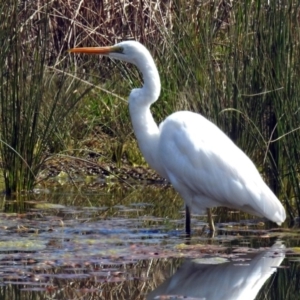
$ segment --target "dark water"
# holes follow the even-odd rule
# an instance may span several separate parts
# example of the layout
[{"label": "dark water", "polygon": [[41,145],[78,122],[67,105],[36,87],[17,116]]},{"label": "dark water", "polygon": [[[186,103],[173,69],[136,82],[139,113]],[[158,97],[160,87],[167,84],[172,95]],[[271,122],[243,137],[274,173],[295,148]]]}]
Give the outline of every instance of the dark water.
[{"label": "dark water", "polygon": [[72,187],[54,186],[46,193],[40,190],[38,194],[22,196],[14,201],[2,200],[2,211],[0,221],[0,299],[209,299],[300,299],[300,234],[298,229],[276,228],[260,220],[222,209],[215,212],[215,220],[219,229],[216,238],[209,238],[205,229],[206,220],[205,216],[194,216],[192,221],[193,237],[188,243],[184,236],[183,202],[170,187],[146,186],[131,187],[117,184],[112,184],[103,188],[96,185],[79,184]]}]

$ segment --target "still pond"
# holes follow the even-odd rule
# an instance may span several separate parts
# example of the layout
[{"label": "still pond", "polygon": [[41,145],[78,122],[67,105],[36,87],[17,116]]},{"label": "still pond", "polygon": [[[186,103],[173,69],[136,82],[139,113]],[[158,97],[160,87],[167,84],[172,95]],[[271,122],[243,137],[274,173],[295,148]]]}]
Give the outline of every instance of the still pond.
[{"label": "still pond", "polygon": [[0,221],[0,299],[137,299],[204,299],[208,300],[223,299],[262,299],[267,300],[300,299],[300,233],[298,228],[289,228],[286,224],[280,228],[263,220],[225,209],[214,210],[217,233],[213,239],[208,236],[206,226],[206,216],[193,215],[192,224],[192,238],[188,241],[184,235],[184,210],[182,199],[168,186],[143,184],[132,186],[112,183],[100,188],[98,184],[60,185],[56,183],[46,189],[38,189],[30,195],[25,195],[9,201],[2,196],[1,203],[2,209]]}]

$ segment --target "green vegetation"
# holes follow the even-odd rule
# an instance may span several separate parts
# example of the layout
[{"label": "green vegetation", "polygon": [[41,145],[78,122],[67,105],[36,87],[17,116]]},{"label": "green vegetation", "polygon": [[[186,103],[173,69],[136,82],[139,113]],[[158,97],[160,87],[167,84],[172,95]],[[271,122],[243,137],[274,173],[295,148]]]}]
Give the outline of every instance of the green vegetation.
[{"label": "green vegetation", "polygon": [[[186,109],[199,112],[222,128],[253,160],[272,188],[283,200],[291,217],[300,214],[299,166],[300,142],[299,130],[300,54],[299,4],[296,0],[267,2],[255,1],[214,1],[198,2],[177,0],[161,1],[132,1],[127,6],[121,1],[101,1],[101,5],[89,1],[72,1],[65,3],[59,0],[60,5],[45,1],[44,5],[32,3],[27,5],[16,0],[12,6],[0,4],[3,20],[0,26],[0,38],[3,46],[0,51],[1,74],[0,78],[1,140],[1,153],[6,189],[13,192],[31,188],[44,160],[50,155],[63,152],[77,157],[88,151],[95,151],[101,155],[97,163],[114,162],[119,166],[125,163],[131,165],[145,164],[137,149],[128,114],[126,101],[119,100],[115,94],[125,99],[132,88],[141,85],[142,80],[134,67],[104,58],[84,56],[72,56],[66,53],[66,49],[80,45],[105,45],[129,38],[138,39],[151,50],[160,71],[163,86],[161,98],[153,107],[154,115],[158,123],[173,111]],[[78,103],[82,95],[91,84],[96,86]],[[82,80],[80,88],[74,77]],[[77,102],[76,111],[72,109]]]},{"label": "green vegetation", "polygon": [[5,185],[7,194],[25,189],[30,191],[36,181],[36,177],[45,159],[49,154],[53,145],[59,143],[59,135],[63,130],[62,126],[65,119],[74,106],[82,97],[84,93],[75,92],[79,82],[48,66],[51,59],[49,35],[49,26],[47,20],[49,13],[47,5],[38,11],[33,11],[16,0],[8,4],[4,3],[0,4],[0,10],[2,21],[0,27],[0,39],[1,43],[0,56],[0,106],[1,126],[0,133],[1,145],[0,149]]}]

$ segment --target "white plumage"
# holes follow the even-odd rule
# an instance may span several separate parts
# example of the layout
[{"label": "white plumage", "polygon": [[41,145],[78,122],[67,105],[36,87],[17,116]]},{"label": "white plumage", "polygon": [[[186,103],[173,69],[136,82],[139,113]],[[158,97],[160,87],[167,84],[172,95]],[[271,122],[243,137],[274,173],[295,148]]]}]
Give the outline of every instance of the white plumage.
[{"label": "white plumage", "polygon": [[164,168],[168,179],[185,200],[187,205],[195,212],[208,208],[218,206],[224,206],[241,210],[259,216],[265,217],[280,225],[285,220],[285,212],[281,203],[265,183],[251,160],[215,125],[200,115],[190,112],[179,112],[171,115],[160,125],[160,139],[158,150],[160,163]]},{"label": "white plumage", "polygon": [[281,203],[265,183],[251,160],[215,125],[199,114],[187,111],[181,111],[174,113],[168,117],[158,127],[154,120],[149,107],[158,99],[161,87],[159,75],[153,59],[148,50],[141,43],[134,41],[125,41],[109,47],[74,48],[69,52],[80,53],[100,54],[135,64],[143,75],[144,83],[143,87],[131,91],[129,98],[129,109],[134,130],[140,149],[149,165],[162,176],[169,180],[185,201],[186,205],[194,212],[199,212],[207,208],[222,206],[238,209],[259,216],[264,217],[278,224],[283,223],[286,217],[285,211]]}]

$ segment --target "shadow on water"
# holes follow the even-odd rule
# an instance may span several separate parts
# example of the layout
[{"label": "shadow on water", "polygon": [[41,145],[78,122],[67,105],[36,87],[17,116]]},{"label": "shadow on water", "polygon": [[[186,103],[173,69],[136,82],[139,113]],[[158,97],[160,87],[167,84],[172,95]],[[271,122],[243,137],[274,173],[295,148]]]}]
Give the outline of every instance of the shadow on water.
[{"label": "shadow on water", "polygon": [[75,187],[55,185],[47,190],[36,190],[34,194],[21,196],[23,205],[17,205],[20,199],[8,201],[2,199],[2,209],[0,221],[0,299],[208,299],[299,299],[300,277],[300,252],[299,231],[271,227],[260,220],[226,210],[216,211],[218,232],[214,239],[208,238],[205,228],[206,222],[205,216],[192,216],[193,237],[187,244],[184,235],[184,212],[182,200],[171,188],[152,185],[129,187],[117,184],[112,184],[102,188],[88,184]]}]

